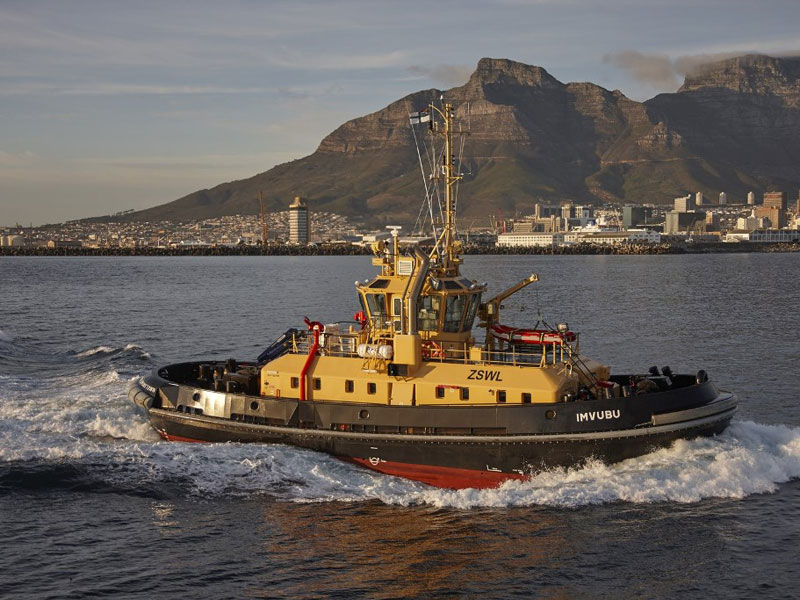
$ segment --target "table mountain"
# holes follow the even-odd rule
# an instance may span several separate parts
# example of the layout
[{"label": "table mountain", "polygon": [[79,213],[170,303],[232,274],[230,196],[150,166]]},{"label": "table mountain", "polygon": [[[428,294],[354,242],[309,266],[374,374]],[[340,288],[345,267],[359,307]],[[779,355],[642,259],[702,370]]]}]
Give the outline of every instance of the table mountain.
[{"label": "table mountain", "polygon": [[[472,130],[466,144],[459,196],[460,217],[483,219],[497,211],[531,213],[534,201],[670,203],[675,196],[700,190],[712,197],[725,190],[732,201],[742,200],[749,190],[760,192],[770,188],[785,189],[793,194],[800,181],[800,59],[750,55],[709,64],[688,76],[680,90],[640,103],[591,83],[561,83],[542,68],[504,59],[482,58],[466,85],[447,90],[432,89],[413,93],[374,113],[346,122],[322,140],[315,153],[243,180],[225,183],[128,216],[136,220],[208,218],[225,214],[258,213],[257,193],[262,190],[270,210],[283,210],[296,194],[308,199],[311,209],[364,217],[375,225],[385,222],[413,223],[422,203],[423,186],[408,113],[420,109],[442,96],[457,106],[457,118]],[[416,127],[417,138],[425,140],[426,127]]]}]

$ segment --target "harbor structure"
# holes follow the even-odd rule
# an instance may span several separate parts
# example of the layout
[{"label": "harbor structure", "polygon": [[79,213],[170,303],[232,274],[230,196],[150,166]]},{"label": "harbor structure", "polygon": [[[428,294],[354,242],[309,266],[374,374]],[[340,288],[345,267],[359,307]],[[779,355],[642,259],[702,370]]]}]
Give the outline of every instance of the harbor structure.
[{"label": "harbor structure", "polygon": [[296,244],[307,244],[309,241],[309,216],[307,203],[298,196],[294,200],[289,206],[289,243]]}]

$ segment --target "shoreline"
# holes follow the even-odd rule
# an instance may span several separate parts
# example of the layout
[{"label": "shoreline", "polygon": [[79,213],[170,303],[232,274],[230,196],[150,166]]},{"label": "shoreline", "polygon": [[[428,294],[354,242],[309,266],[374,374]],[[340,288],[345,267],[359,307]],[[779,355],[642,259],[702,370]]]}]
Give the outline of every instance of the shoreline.
[{"label": "shoreline", "polygon": [[[261,246],[166,248],[149,247],[133,248],[94,248],[0,247],[0,256],[95,256],[99,257],[158,256],[367,256],[372,254],[371,249],[359,246],[324,244],[313,246],[301,246],[274,244],[262,250]],[[580,244],[558,247],[507,247],[465,246],[462,255],[649,255],[727,253],[800,252],[800,243],[758,243],[748,242],[730,243],[717,242],[709,243],[605,246],[606,245]]]}]

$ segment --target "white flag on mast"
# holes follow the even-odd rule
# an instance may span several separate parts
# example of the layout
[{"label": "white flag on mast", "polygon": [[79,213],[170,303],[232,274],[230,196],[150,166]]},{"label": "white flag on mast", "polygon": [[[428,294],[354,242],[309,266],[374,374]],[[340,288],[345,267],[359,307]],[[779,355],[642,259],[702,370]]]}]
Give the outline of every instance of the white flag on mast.
[{"label": "white flag on mast", "polygon": [[427,109],[419,112],[410,113],[410,120],[411,124],[418,124],[428,122],[431,120],[431,116]]}]

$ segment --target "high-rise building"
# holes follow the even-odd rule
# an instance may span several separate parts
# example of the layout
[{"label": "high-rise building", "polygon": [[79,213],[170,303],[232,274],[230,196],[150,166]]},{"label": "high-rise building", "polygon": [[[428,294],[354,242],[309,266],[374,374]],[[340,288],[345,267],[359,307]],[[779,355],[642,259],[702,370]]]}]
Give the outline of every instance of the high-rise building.
[{"label": "high-rise building", "polygon": [[295,197],[293,203],[289,205],[289,243],[302,244],[307,244],[309,240],[309,217],[307,204],[299,197]]},{"label": "high-rise building", "polygon": [[747,204],[750,205],[754,205],[755,203],[755,196],[754,192],[750,191],[747,195]]},{"label": "high-rise building", "polygon": [[696,206],[702,206],[705,202],[703,193],[699,191],[697,191],[695,197],[695,202]]},{"label": "high-rise building", "polygon": [[645,208],[641,206],[627,205],[623,207],[623,225],[625,229],[630,229],[645,222],[646,218]]},{"label": "high-rise building", "polygon": [[691,194],[688,194],[687,196],[676,198],[674,200],[674,211],[679,212],[688,212],[696,209],[695,200]]},{"label": "high-rise building", "polygon": [[723,191],[719,193],[719,202],[718,200],[719,205],[727,205],[727,193]]},{"label": "high-rise building", "polygon": [[782,191],[772,191],[764,194],[763,206],[766,208],[776,208],[782,211],[787,210],[787,200],[786,193]]}]

